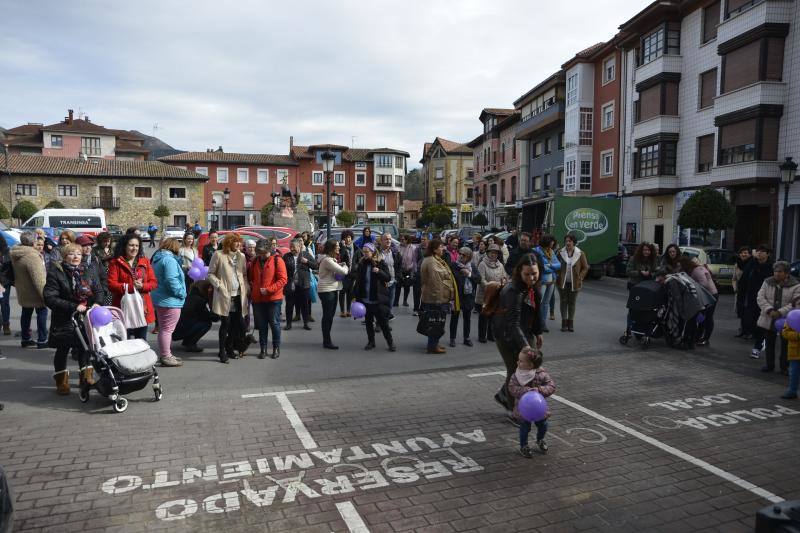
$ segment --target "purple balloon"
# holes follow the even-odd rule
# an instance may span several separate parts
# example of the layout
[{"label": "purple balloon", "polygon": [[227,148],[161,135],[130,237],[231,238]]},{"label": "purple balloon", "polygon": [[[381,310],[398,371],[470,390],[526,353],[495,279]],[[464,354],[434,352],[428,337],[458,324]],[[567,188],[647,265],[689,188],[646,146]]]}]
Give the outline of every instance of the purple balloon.
[{"label": "purple balloon", "polygon": [[197,257],[192,261],[191,266],[194,267],[201,268],[205,266],[204,262],[203,262],[202,258],[198,257]]},{"label": "purple balloon", "polygon": [[779,332],[783,330],[786,322],[785,318],[782,317],[775,320],[775,330]]},{"label": "purple balloon", "polygon": [[537,391],[529,391],[523,395],[519,402],[518,410],[523,419],[529,422],[535,422],[545,419],[547,412],[547,403],[544,397]]},{"label": "purple balloon", "polygon": [[786,318],[786,322],[789,326],[789,327],[795,331],[800,331],[800,309],[794,309],[789,312]]},{"label": "purple balloon", "polygon": [[195,281],[199,281],[205,278],[201,269],[197,267],[191,267],[188,272],[188,276],[193,280]]},{"label": "purple balloon", "polygon": [[366,308],[363,303],[357,302],[353,302],[351,305],[350,311],[353,318],[357,320],[365,318],[366,312]]},{"label": "purple balloon", "polygon": [[697,317],[696,318],[696,323],[698,324],[702,324],[705,320],[705,315],[702,313],[698,313]]},{"label": "purple balloon", "polygon": [[91,309],[89,313],[90,320],[93,327],[101,327],[107,325],[112,322],[113,316],[111,312],[105,307],[96,307]]}]

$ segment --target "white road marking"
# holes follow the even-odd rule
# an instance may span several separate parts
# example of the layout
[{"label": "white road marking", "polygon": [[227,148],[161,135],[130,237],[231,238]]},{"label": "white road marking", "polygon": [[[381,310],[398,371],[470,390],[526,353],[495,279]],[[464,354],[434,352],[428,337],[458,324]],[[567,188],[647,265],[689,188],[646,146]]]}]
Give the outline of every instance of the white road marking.
[{"label": "white road marking", "polygon": [[[598,413],[581,405],[554,394],[550,398],[581,412],[647,443],[688,462],[767,500],[772,503],[782,503],[784,499],[733,474],[717,467],[703,460],[699,459],[680,450]],[[505,372],[490,372],[486,373],[469,375],[469,377],[481,377],[491,375],[505,375]]]},{"label": "white road marking", "polygon": [[308,431],[294,408],[287,395],[292,394],[310,393],[315,391],[312,389],[299,390],[270,393],[262,393],[242,395],[242,398],[249,398],[273,396],[277,398],[287,418],[291,424],[302,444],[307,449],[316,449],[318,446]]},{"label": "white road marking", "polygon": [[472,378],[489,376],[494,375],[499,375],[503,376],[507,375],[505,371],[496,371],[492,372],[489,372],[473,374],[469,374],[468,377]]},{"label": "white road marking", "polygon": [[369,530],[352,503],[348,501],[346,502],[342,502],[336,503],[337,510],[338,510],[348,528],[351,533],[369,533]]}]

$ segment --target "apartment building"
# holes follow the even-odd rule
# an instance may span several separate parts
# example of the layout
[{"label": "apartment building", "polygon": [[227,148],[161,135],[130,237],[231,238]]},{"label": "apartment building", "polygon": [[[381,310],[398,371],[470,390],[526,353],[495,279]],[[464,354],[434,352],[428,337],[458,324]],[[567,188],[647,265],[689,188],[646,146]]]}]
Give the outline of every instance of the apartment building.
[{"label": "apartment building", "polygon": [[422,176],[425,194],[424,204],[429,205],[447,205],[453,213],[456,220],[463,224],[470,224],[473,216],[473,181],[474,177],[473,150],[467,145],[436,136],[433,142],[425,144],[423,148],[423,156],[420,162],[422,166]]},{"label": "apartment building", "polygon": [[476,210],[485,214],[490,227],[503,227],[510,210],[518,209],[519,178],[520,162],[522,158],[516,138],[516,129],[520,119],[520,113],[517,109],[484,108],[479,116],[484,132],[466,145],[473,150],[475,174],[473,186],[474,202]]},{"label": "apartment building", "polygon": [[31,123],[6,130],[4,136],[0,139],[0,143],[6,146],[10,154],[39,155],[69,158],[95,158],[125,160],[145,160],[149,152],[144,146],[145,138],[136,132],[111,129],[92,123],[89,117],[76,118],[71,108],[63,121],[48,125],[37,123]]},{"label": "apartment building", "polygon": [[[669,1],[658,0],[620,26],[623,53],[620,72],[623,85],[621,117],[624,129],[623,191],[626,196],[640,202],[623,202],[622,223],[630,233],[663,246],[680,238],[677,217],[683,203],[699,186],[712,186],[725,192],[736,208],[736,226],[725,235],[724,243],[728,248],[765,242],[775,245],[779,239],[781,216],[779,198],[780,162],[798,152],[799,71],[793,67],[798,48],[796,32],[798,14],[795,2],[780,0]],[[797,242],[800,196],[800,188],[796,183],[791,186],[788,239],[793,248],[780,255],[793,258],[798,256]]]}]

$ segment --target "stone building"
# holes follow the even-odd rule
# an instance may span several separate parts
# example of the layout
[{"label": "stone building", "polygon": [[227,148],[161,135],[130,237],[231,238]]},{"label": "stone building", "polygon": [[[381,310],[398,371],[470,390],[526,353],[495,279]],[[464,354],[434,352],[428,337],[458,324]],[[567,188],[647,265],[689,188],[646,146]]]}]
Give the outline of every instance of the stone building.
[{"label": "stone building", "polygon": [[126,227],[145,224],[151,221],[158,222],[152,213],[162,203],[171,213],[165,224],[181,226],[203,219],[203,191],[207,176],[159,162],[100,159],[80,159],[11,154],[0,158],[0,203],[5,204],[10,210],[17,201],[26,200],[41,208],[53,200],[57,200],[67,208],[103,208],[106,213],[107,223]]}]

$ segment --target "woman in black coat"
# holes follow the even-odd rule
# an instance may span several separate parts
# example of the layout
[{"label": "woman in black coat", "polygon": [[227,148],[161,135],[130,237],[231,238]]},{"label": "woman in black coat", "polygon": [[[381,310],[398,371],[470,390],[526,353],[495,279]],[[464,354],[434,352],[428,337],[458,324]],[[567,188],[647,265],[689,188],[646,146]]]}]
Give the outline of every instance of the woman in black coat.
[{"label": "woman in black coat", "polygon": [[374,321],[378,322],[378,326],[383,333],[390,351],[396,351],[388,322],[390,298],[388,284],[391,278],[388,266],[382,259],[381,254],[375,250],[375,246],[371,243],[366,243],[362,249],[362,257],[356,268],[357,273],[354,283],[354,297],[366,306],[366,314],[365,319],[368,341],[365,350],[375,349],[375,338]]},{"label": "woman in black coat", "polygon": [[45,303],[51,310],[51,323],[49,333],[49,346],[56,349],[54,360],[54,376],[58,394],[64,395],[69,394],[69,374],[67,370],[67,358],[70,350],[74,350],[79,364],[81,384],[94,384],[91,367],[88,360],[88,355],[82,346],[72,323],[72,316],[76,313],[83,314],[96,305],[103,305],[106,297],[105,291],[97,275],[88,269],[84,269],[81,263],[82,255],[81,246],[74,244],[68,244],[62,248],[62,263],[54,262],[49,267],[43,294]]}]

